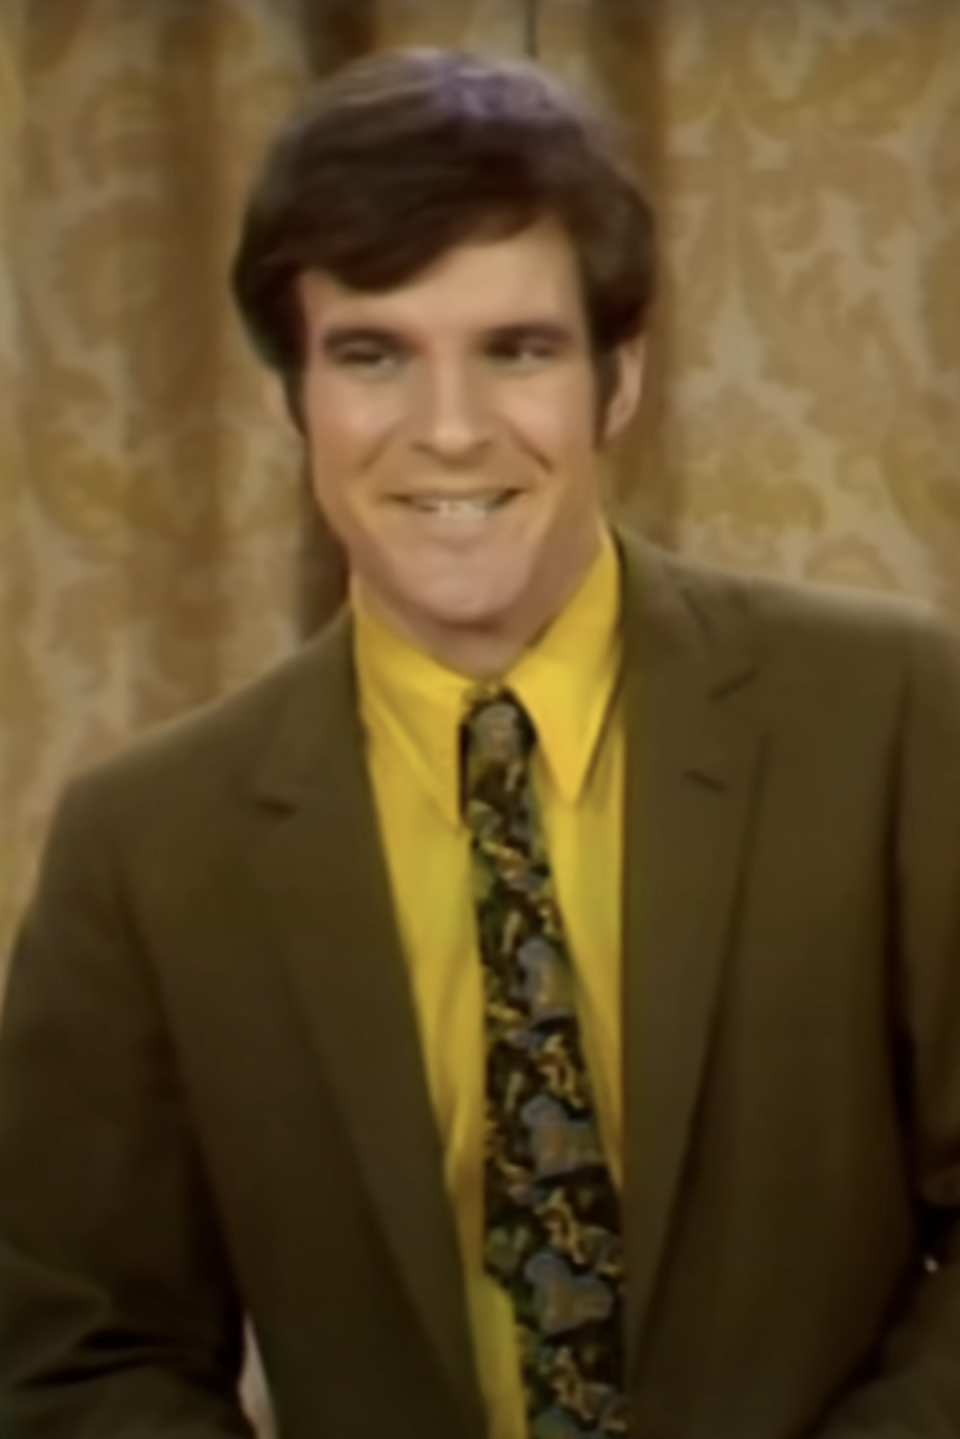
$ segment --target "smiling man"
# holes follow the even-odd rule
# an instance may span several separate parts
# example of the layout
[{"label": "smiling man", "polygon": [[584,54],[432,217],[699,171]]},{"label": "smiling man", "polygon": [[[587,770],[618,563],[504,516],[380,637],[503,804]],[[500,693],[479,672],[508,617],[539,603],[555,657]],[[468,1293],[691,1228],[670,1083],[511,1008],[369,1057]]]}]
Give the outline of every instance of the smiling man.
[{"label": "smiling man", "polygon": [[277,136],[251,193],[233,274],[239,308],[305,449],[316,498],[349,558],[350,602],[296,657],[249,689],[159,732],[67,787],[14,957],[0,1040],[0,1430],[19,1439],[217,1439],[250,1433],[237,1396],[246,1315],[258,1338],[282,1439],[901,1439],[959,1439],[960,1425],[960,656],[956,637],[914,607],[729,577],[661,553],[607,518],[601,499],[604,449],[636,410],[653,276],[652,216],[600,123],[536,68],[472,55],[416,52],[375,56],[329,80]]}]

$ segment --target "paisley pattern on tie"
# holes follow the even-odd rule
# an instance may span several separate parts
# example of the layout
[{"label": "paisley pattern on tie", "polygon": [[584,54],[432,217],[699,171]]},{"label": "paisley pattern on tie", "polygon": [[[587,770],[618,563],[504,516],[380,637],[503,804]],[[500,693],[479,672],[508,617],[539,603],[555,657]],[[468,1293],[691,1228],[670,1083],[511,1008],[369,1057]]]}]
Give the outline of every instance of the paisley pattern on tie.
[{"label": "paisley pattern on tie", "polygon": [[483,968],[486,1019],[485,1264],[512,1299],[520,1344],[530,1439],[603,1439],[628,1433],[623,1385],[623,1258],[618,1200],[604,1157],[574,1005],[572,970],[534,799],[529,765],[536,738],[527,713],[508,690],[484,687],[474,694],[463,728],[463,809],[471,840],[479,944]]}]

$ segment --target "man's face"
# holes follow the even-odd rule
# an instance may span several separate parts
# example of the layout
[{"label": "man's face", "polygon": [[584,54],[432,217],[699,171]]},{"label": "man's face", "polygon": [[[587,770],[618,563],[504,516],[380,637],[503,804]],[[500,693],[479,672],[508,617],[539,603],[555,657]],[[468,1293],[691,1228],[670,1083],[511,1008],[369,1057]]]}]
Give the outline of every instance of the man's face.
[{"label": "man's face", "polygon": [[[558,611],[596,554],[601,508],[595,376],[575,256],[560,228],[546,222],[515,236],[456,247],[425,273],[396,289],[377,294],[348,290],[327,275],[308,273],[299,281],[305,321],[303,412],[313,486],[327,520],[345,548],[353,578],[370,604],[407,637],[435,651],[455,649],[458,635],[482,634],[523,645]],[[607,409],[604,436],[623,426],[635,405],[640,361],[633,351],[622,356],[618,389]]]}]

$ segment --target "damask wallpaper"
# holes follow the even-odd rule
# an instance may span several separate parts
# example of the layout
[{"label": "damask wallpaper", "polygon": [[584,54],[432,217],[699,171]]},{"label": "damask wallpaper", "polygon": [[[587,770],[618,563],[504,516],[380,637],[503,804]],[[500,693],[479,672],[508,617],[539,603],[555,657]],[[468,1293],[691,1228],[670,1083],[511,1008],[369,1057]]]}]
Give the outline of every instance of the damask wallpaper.
[{"label": "damask wallpaper", "polygon": [[[531,40],[540,58],[619,115],[661,216],[664,279],[649,348],[644,412],[612,465],[611,487],[622,510],[662,541],[725,564],[811,582],[853,583],[918,594],[960,619],[960,16],[960,6],[929,0],[539,0],[533,35],[518,0],[359,0],[350,12],[297,0],[75,0],[54,6],[2,0],[0,85],[0,953],[5,953],[56,793],[68,774],[156,721],[243,682],[296,643],[301,623],[304,535],[312,546],[295,449],[261,406],[258,378],[226,299],[225,273],[244,187],[266,135],[321,69],[338,64],[337,45],[464,44],[517,53]],[[321,547],[318,609],[330,610],[341,577]]]},{"label": "damask wallpaper", "polygon": [[849,582],[919,594],[960,619],[960,7],[935,0],[810,0],[774,5],[668,0],[656,45],[662,75],[659,124],[669,279],[666,330],[668,352],[660,475],[672,493],[672,537],[678,545],[726,563],[806,581]]},{"label": "damask wallpaper", "polygon": [[263,139],[308,83],[292,5],[275,0],[218,0],[128,5],[117,0],[23,6],[3,36],[21,112],[20,130],[6,133],[4,244],[0,269],[0,953],[22,902],[52,802],[66,775],[151,724],[251,676],[295,643],[299,496],[296,462],[285,437],[264,418],[257,376],[226,302],[225,276],[241,194]]}]

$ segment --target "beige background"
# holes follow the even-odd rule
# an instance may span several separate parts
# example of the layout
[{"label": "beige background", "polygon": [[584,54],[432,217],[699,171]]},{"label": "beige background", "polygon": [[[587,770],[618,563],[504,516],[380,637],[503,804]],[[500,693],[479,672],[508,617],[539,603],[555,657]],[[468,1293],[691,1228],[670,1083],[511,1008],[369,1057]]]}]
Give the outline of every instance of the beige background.
[{"label": "beige background", "polygon": [[[297,453],[261,410],[257,376],[227,303],[224,281],[243,189],[269,130],[320,70],[372,45],[465,43],[518,52],[526,39],[521,0],[325,0],[55,0],[0,0],[0,956],[5,952],[28,889],[51,806],[65,776],[163,718],[244,682],[295,645],[306,624],[329,612],[341,584],[334,553],[305,512]],[[662,218],[666,274],[651,343],[645,412],[617,457],[612,482],[624,510],[663,542],[718,562],[804,581],[852,583],[920,595],[960,620],[960,5],[925,0],[540,0],[536,44],[543,60],[621,114]]]},{"label": "beige background", "polygon": [[[0,255],[0,951],[7,949],[55,794],[68,774],[156,721],[243,682],[296,643],[305,613],[327,614],[339,591],[339,569],[305,517],[297,453],[261,410],[257,377],[227,303],[224,282],[242,191],[269,130],[310,82],[310,67],[331,68],[356,48],[404,43],[461,43],[519,52],[526,37],[521,0],[392,0],[311,6],[292,0],[62,0],[53,6],[2,0],[2,251]],[[665,543],[732,565],[808,581],[851,582],[923,595],[960,619],[960,101],[960,7],[931,0],[541,0],[536,41],[542,59],[623,115],[663,221],[666,276],[651,351],[646,411],[618,458],[614,484],[626,511]]]}]

